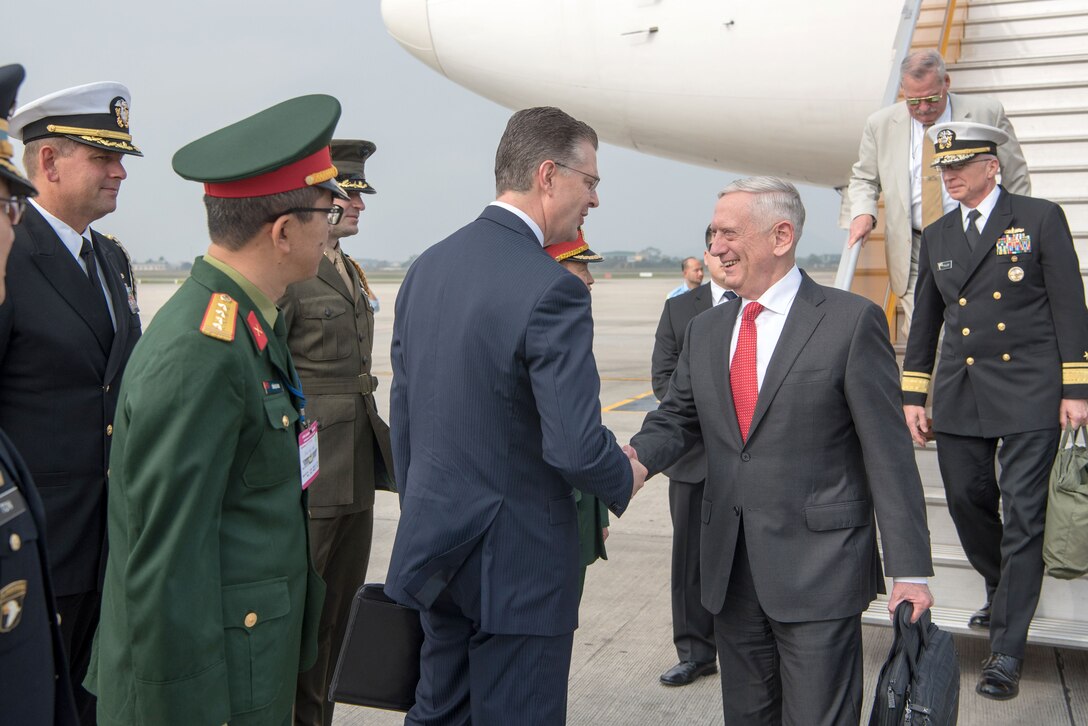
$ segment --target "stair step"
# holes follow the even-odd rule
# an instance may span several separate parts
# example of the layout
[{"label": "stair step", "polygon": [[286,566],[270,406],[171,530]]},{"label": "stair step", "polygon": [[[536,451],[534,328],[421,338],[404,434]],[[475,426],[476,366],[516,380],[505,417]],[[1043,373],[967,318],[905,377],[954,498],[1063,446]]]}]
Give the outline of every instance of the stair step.
[{"label": "stair step", "polygon": [[1012,58],[1026,59],[1031,58],[1044,59],[1083,53],[1088,44],[1088,29],[1003,37],[963,39],[958,63],[969,63]]},{"label": "stair step", "polygon": [[1006,113],[1020,138],[1036,135],[1043,136],[1083,133],[1088,127],[1088,107],[1082,108],[1047,108],[1025,109],[1006,109]]},{"label": "stair step", "polygon": [[1048,84],[1063,83],[1088,84],[1088,54],[1039,58],[1009,58],[997,60],[983,60],[974,62],[957,64],[949,69],[958,87],[987,86],[1010,86],[1033,85],[1045,78]]},{"label": "stair step", "polygon": [[1003,37],[1088,29],[1088,14],[1082,9],[1051,13],[1040,13],[1004,18],[969,18],[964,26],[964,39]]},{"label": "stair step", "polygon": [[1088,165],[1038,166],[1032,165],[1030,169],[1032,189],[1032,196],[1048,199],[1055,198],[1067,198],[1072,195],[1088,190]]},{"label": "stair step", "polygon": [[1058,82],[990,85],[956,86],[955,92],[966,95],[981,94],[993,97],[1001,101],[1008,113],[1018,115],[1028,114],[1035,109],[1050,109],[1066,107],[1071,111],[1088,107],[1088,80],[1080,82]]},{"label": "stair step", "polygon": [[1020,142],[1024,156],[1030,170],[1034,170],[1036,166],[1051,166],[1058,165],[1081,166],[1088,165],[1088,136],[1073,136],[1064,138],[1020,138]]},{"label": "stair step", "polygon": [[971,2],[967,7],[968,19],[973,20],[986,20],[1003,18],[1036,17],[1055,13],[1083,11],[1085,8],[1083,0],[990,0],[981,2]]},{"label": "stair step", "polygon": [[[1033,644],[1067,648],[1088,649],[1088,623],[1077,620],[1036,617],[1030,627],[1028,639]],[[974,610],[936,606],[931,609],[931,620],[943,630],[955,634],[984,638],[988,638],[988,630],[973,630],[967,627],[967,623]],[[866,611],[862,613],[862,623],[869,625],[891,626],[886,599],[881,598],[874,601]]]}]

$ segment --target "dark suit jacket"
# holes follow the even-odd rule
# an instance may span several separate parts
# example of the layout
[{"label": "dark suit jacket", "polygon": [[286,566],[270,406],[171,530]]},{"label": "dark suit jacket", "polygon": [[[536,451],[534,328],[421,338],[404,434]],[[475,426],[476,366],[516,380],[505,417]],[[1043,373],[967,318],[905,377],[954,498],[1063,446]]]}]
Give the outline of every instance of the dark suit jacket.
[{"label": "dark suit jacket", "polygon": [[319,422],[320,473],[309,489],[310,514],[314,517],[328,517],[359,512],[373,507],[376,480],[393,470],[388,427],[378,414],[373,394],[377,381],[371,374],[374,323],[373,312],[365,295],[361,293],[357,272],[352,264],[345,260],[346,268],[354,283],[354,292],[347,289],[331,261],[323,256],[316,277],[290,285],[279,303],[287,325],[292,356],[302,381],[308,417]]},{"label": "dark suit jacket", "polygon": [[881,309],[857,295],[817,285],[805,275],[760,388],[747,443],[741,440],[728,377],[730,340],[742,301],[733,300],[693,319],[666,397],[631,442],[651,474],[671,464],[701,435],[707,448],[708,475],[704,491],[701,546],[702,602],[711,613],[720,612],[726,595],[741,519],[760,604],[769,617],[784,622],[836,619],[860,613],[884,589],[873,514],[879,519],[887,573],[891,576],[925,576],[932,573],[924,499],[909,433],[903,421],[895,361]]},{"label": "dark suit jacket", "polygon": [[[392,350],[391,429],[402,511],[390,563],[386,591],[394,600],[426,610],[454,576],[467,588],[478,581],[482,631],[504,634],[555,635],[571,632],[577,625],[579,559],[574,487],[597,496],[617,515],[623,512],[631,495],[631,469],[612,434],[601,425],[598,374],[592,352],[592,323],[589,292],[582,281],[555,263],[516,214],[488,205],[478,219],[424,252],[411,266],[397,297]],[[457,571],[476,548],[482,548],[478,572]]]},{"label": "dark suit jacket", "polygon": [[[1088,317],[1078,259],[1062,208],[1048,201],[1012,194],[1003,189],[975,250],[968,249],[959,207],[928,227],[922,236],[915,310],[904,362],[903,386],[905,403],[924,405],[942,323],[945,331],[933,402],[934,429],[942,433],[989,438],[1056,427],[1061,398],[1088,399]],[[1017,239],[1021,246],[1027,238],[1031,251],[1011,252],[998,246],[1002,238]]]},{"label": "dark suit jacket", "polygon": [[117,327],[109,348],[94,328],[90,312],[97,304],[83,268],[64,247],[49,223],[30,205],[17,231],[7,270],[7,299],[0,309],[0,427],[7,431],[30,469],[43,500],[49,532],[48,548],[57,596],[96,590],[104,563],[106,475],[118,390],[124,367],[141,332],[139,314],[129,304],[129,291],[133,282],[127,257],[115,241],[92,232],[99,253],[99,273],[111,292]]},{"label": "dark suit jacket", "polygon": [[[8,438],[0,430],[0,496],[8,506],[0,510],[0,668],[4,674],[0,681],[0,710],[5,724],[42,724],[48,726],[77,726],[69,672],[56,610],[45,543],[45,513],[30,474]],[[17,505],[20,498],[23,506],[21,513]]]},{"label": "dark suit jacket", "polygon": [[[714,307],[711,287],[707,283],[666,301],[655,336],[655,344],[652,355],[652,384],[655,395],[659,400],[665,397],[672,374],[676,367],[680,352],[684,345],[684,337],[688,323],[697,315]],[[705,447],[700,439],[693,447],[665,472],[670,479],[692,483],[703,482],[706,477],[706,462]]]}]

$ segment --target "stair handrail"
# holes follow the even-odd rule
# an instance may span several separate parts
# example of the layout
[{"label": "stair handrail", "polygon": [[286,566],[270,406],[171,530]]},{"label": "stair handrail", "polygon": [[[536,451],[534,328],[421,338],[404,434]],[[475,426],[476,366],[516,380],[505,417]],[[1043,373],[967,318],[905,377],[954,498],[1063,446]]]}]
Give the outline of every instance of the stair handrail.
[{"label": "stair handrail", "polygon": [[957,4],[957,0],[950,0],[947,4],[938,46],[940,54],[946,61],[955,60],[948,57],[947,53]]}]

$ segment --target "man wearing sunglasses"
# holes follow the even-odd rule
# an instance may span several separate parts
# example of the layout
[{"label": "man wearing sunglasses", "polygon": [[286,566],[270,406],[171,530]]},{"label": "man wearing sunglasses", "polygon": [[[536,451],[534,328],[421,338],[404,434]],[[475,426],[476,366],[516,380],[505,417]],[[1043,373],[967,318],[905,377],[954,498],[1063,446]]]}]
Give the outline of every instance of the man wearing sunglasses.
[{"label": "man wearing sunglasses", "polygon": [[310,541],[315,569],[328,586],[319,632],[317,665],[299,676],[295,704],[296,726],[330,726],[335,706],[327,698],[354,595],[366,578],[373,528],[373,506],[376,488],[391,489],[392,460],[388,425],[379,417],[373,393],[379,381],[370,374],[375,324],[369,289],[363,270],[341,248],[341,240],[359,234],[359,217],[366,207],[361,196],[377,193],[364,177],[365,162],[377,148],[370,140],[332,140],[332,160],[337,169],[337,181],[348,198],[333,200],[344,216],[329,226],[326,245],[316,276],[290,285],[280,303],[288,333],[288,341],[307,399],[308,417],[319,423],[321,471],[309,489]]},{"label": "man wearing sunglasses", "polygon": [[901,299],[905,317],[904,332],[909,330],[914,307],[914,293],[918,272],[918,252],[923,229],[957,206],[942,187],[940,177],[929,165],[931,146],[923,140],[926,132],[934,123],[954,121],[980,122],[1001,128],[1011,139],[998,150],[1004,186],[1013,193],[1027,195],[1031,192],[1027,166],[1011,124],[998,100],[979,96],[965,96],[949,93],[950,79],[943,59],[935,49],[911,52],[901,64],[901,88],[905,101],[880,110],[870,116],[863,131],[858,160],[853,167],[848,193],[852,219],[848,238],[850,245],[866,242],[876,223],[880,193],[884,192],[885,218],[885,254],[891,292]]},{"label": "man wearing sunglasses", "polygon": [[173,169],[184,178],[203,183],[210,241],[206,255],[194,261],[190,277],[164,306],[134,352],[121,388],[112,454],[108,520],[110,549],[104,587],[102,614],[86,684],[98,697],[98,720],[110,724],[286,726],[290,723],[297,674],[313,665],[324,586],[312,568],[307,536],[307,488],[321,468],[316,432],[287,343],[285,324],[275,304],[290,284],[316,275],[330,227],[343,213],[331,200],[341,193],[327,146],[341,111],[339,101],[327,95],[310,95],[286,101],[187,144],[173,156]]},{"label": "man wearing sunglasses", "polygon": [[129,356],[142,331],[128,255],[115,240],[89,226],[116,209],[125,172],[125,156],[142,156],[131,135],[129,89],[116,82],[98,82],[61,90],[21,106],[11,119],[11,135],[24,143],[23,160],[28,176],[41,193],[29,203],[16,230],[16,238],[8,266],[8,299],[0,309],[0,426],[12,436],[41,492],[48,524],[46,541],[79,715],[83,724],[94,724],[95,701],[82,687],[98,617],[105,555],[107,474],[118,388]]},{"label": "man wearing sunglasses", "polygon": [[[929,427],[924,406],[931,389],[937,454],[950,512],[969,561],[985,580],[987,602],[967,623],[972,628],[989,630],[991,656],[984,666],[976,690],[985,697],[1001,700],[1016,697],[1028,629],[1039,599],[1043,574],[1042,543],[1050,471],[1058,445],[1059,427],[1083,425],[1088,417],[1088,318],[1078,259],[1064,212],[1053,202],[1014,194],[998,184],[1000,148],[1010,141],[1005,131],[988,125],[961,122],[936,125],[929,133],[936,167],[957,207],[923,232],[914,318],[905,355],[902,382],[905,418],[915,442],[924,447]],[[938,338],[943,325],[944,336],[936,378],[930,387]],[[995,457],[1001,474],[995,477]]]}]

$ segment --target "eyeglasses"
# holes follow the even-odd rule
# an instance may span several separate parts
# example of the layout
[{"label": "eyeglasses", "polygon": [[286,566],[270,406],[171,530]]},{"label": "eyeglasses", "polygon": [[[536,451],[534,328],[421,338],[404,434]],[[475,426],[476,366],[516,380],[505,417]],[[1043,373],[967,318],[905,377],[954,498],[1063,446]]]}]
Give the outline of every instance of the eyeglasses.
[{"label": "eyeglasses", "polygon": [[27,205],[27,197],[13,196],[11,197],[0,197],[0,205],[2,205],[4,213],[7,215],[12,225],[16,225],[20,222]]},{"label": "eyeglasses", "polygon": [[905,98],[907,105],[914,107],[920,106],[923,102],[929,105],[934,105],[940,102],[943,97],[943,92],[934,95],[914,98],[909,97]]},{"label": "eyeglasses", "polygon": [[592,180],[592,185],[588,188],[591,192],[595,191],[601,180],[600,177],[595,176],[559,162],[555,161],[555,165],[578,173]]},{"label": "eyeglasses", "polygon": [[331,208],[305,208],[301,207],[291,208],[271,216],[268,221],[274,221],[280,217],[285,215],[304,212],[326,212],[328,224],[333,225],[337,225],[343,216],[344,208],[334,204]]}]

